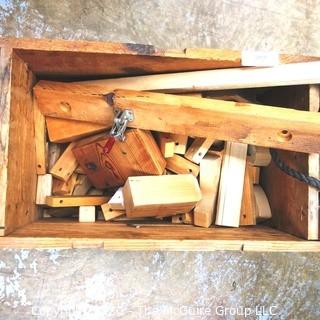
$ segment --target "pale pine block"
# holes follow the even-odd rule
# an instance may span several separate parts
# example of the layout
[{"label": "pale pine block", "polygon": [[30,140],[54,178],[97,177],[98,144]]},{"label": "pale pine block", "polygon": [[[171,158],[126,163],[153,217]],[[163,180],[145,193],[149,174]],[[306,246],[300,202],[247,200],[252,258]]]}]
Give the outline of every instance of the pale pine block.
[{"label": "pale pine block", "polygon": [[47,196],[51,196],[52,192],[52,186],[53,182],[52,175],[50,174],[46,174],[44,175],[38,175],[37,185],[36,202],[37,205],[45,205],[46,203],[46,198]]},{"label": "pale pine block", "polygon": [[79,222],[95,222],[95,206],[80,206],[79,209]]}]

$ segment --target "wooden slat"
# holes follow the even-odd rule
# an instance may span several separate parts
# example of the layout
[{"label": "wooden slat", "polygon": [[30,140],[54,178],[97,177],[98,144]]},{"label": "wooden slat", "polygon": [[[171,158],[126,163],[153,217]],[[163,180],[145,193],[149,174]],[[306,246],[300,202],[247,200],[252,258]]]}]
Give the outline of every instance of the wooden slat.
[{"label": "wooden slat", "polygon": [[206,154],[209,149],[214,142],[215,140],[208,138],[195,138],[191,145],[188,149],[185,155],[185,159],[186,158],[193,162],[197,164],[199,164],[201,160]]},{"label": "wooden slat", "polygon": [[200,162],[200,187],[202,195],[202,199],[199,201],[194,210],[194,225],[200,226],[208,228],[213,223],[215,216],[216,202],[217,200],[219,183],[222,157],[220,154],[216,154],[209,152]]},{"label": "wooden slat", "polygon": [[124,203],[127,217],[160,216],[174,215],[178,213],[186,213],[193,209],[196,204],[201,198],[201,193],[196,178],[189,174],[185,175],[173,175],[155,176],[129,177],[123,189]]},{"label": "wooden slat", "polygon": [[257,185],[260,184],[260,167],[251,166],[250,164],[249,169],[251,172],[252,177],[253,181],[253,184]]},{"label": "wooden slat", "polygon": [[238,143],[227,142],[225,148],[225,152],[223,157],[217,205],[216,222],[215,220],[216,225],[235,227],[239,227],[241,208],[243,190],[245,170],[247,150],[247,145]]},{"label": "wooden slat", "polygon": [[[229,141],[246,143],[270,147],[306,152],[320,152],[320,114],[291,109],[252,104],[182,96],[124,90],[116,90],[113,100],[114,105],[122,109],[131,109],[134,113],[134,121],[130,122],[128,126],[144,129],[151,129],[166,132],[170,132],[224,140]],[[161,113],[161,117],[156,116]]]},{"label": "wooden slat", "polygon": [[46,204],[50,207],[70,207],[89,206],[93,206],[100,205],[107,202],[109,199],[109,197],[103,196],[51,196],[46,198]]},{"label": "wooden slat", "polygon": [[111,126],[106,125],[87,122],[64,119],[53,118],[51,117],[46,117],[46,122],[49,139],[51,142],[62,143],[75,141],[92,134],[98,133],[108,129]]},{"label": "wooden slat", "polygon": [[254,185],[252,172],[250,169],[251,166],[248,164],[246,164],[244,181],[241,207],[240,220],[240,226],[249,225],[255,225],[256,223],[256,203],[254,191]]},{"label": "wooden slat", "polygon": [[79,163],[91,182],[96,188],[101,189],[108,187],[114,187],[121,186],[125,183],[126,179],[130,176],[154,174],[155,175],[163,173],[166,163],[152,135],[149,131],[145,131],[136,129],[126,131],[126,139],[124,142],[116,141],[108,155],[103,153],[103,148],[109,138],[107,135],[100,135],[81,141],[73,151]]},{"label": "wooden slat", "polygon": [[175,154],[174,156],[166,159],[167,164],[166,165],[166,169],[178,174],[186,174],[190,173],[196,177],[198,176],[199,172],[199,166],[181,156]]},{"label": "wooden slat", "polygon": [[68,145],[68,146],[62,154],[50,171],[51,174],[56,178],[61,180],[65,182],[68,181],[71,176],[77,167],[78,165],[77,161],[73,153],[73,149],[75,148],[76,144],[73,142]]}]

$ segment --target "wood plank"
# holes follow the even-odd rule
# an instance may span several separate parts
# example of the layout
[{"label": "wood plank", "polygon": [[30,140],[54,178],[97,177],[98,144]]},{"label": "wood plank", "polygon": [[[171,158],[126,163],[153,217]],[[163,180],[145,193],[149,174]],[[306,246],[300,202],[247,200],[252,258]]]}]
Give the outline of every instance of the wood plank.
[{"label": "wood plank", "polygon": [[[210,99],[153,93],[124,90],[116,90],[113,99],[113,104],[121,109],[130,108],[134,113],[134,121],[130,122],[129,126],[144,129],[151,129],[163,132],[170,132],[223,140],[298,151],[320,153],[320,114],[285,108]],[[162,117],[156,117],[159,113]]]},{"label": "wood plank", "polygon": [[59,180],[57,179],[53,179],[53,183],[52,194],[54,195],[58,195],[63,196],[72,195],[77,184],[77,180],[78,176],[76,173],[73,173],[70,178],[66,181]]},{"label": "wood plank", "polygon": [[61,145],[54,143],[49,143],[48,152],[48,170],[50,171],[53,167],[59,158],[62,150]]},{"label": "wood plank", "polygon": [[248,151],[249,157],[248,155],[248,160],[252,166],[268,166],[272,160],[269,148],[266,148],[257,146],[249,145],[248,147]]},{"label": "wood plank", "polygon": [[44,175],[38,175],[37,180],[37,185],[36,200],[36,204],[39,205],[45,205],[46,203],[46,197],[52,195],[52,188],[53,182],[52,175],[50,174],[46,174]]},{"label": "wood plank", "polygon": [[50,207],[72,207],[89,206],[93,206],[100,205],[107,202],[109,198],[105,196],[51,196],[46,198],[46,204]]},{"label": "wood plank", "polygon": [[95,206],[80,206],[79,209],[79,222],[95,222]]},{"label": "wood plank", "polygon": [[74,120],[53,118],[51,117],[46,117],[46,122],[48,133],[49,138],[50,142],[63,143],[75,141],[87,136],[101,132],[108,129],[110,126],[106,125]]},{"label": "wood plank", "polygon": [[254,68],[250,67],[233,68],[218,70],[209,70],[185,72],[150,75],[112,79],[94,80],[77,83],[77,85],[93,86],[96,93],[106,93],[116,89],[130,89],[146,91],[157,91],[174,93],[191,92],[198,92],[216,90],[268,87],[296,85],[315,84],[319,83],[320,61],[313,61],[280,65],[272,67],[258,67]]},{"label": "wood plank", "polygon": [[201,160],[206,154],[214,142],[215,141],[214,139],[206,138],[195,138],[191,145],[188,149],[185,155],[185,159],[186,158],[193,162],[197,164],[199,164]]},{"label": "wood plank", "polygon": [[82,196],[86,195],[92,186],[92,185],[87,176],[82,174],[78,174],[77,177],[76,185],[75,186],[72,195],[77,196]]},{"label": "wood plank", "polygon": [[250,168],[252,167],[247,163],[246,166],[245,171],[243,191],[241,207],[240,220],[240,226],[249,225],[255,225],[256,223],[257,210],[255,209],[257,208],[256,203],[254,191],[254,185],[252,172]]},{"label": "wood plank", "polygon": [[77,167],[78,165],[77,161],[73,153],[73,149],[75,148],[76,144],[76,143],[72,142],[74,143],[70,143],[50,171],[50,172],[54,177],[63,181],[67,182]]},{"label": "wood plank", "polygon": [[216,225],[235,227],[239,227],[241,208],[242,197],[243,191],[245,170],[247,150],[247,145],[238,143],[226,142],[224,158],[223,157],[217,206]]},{"label": "wood plank", "polygon": [[114,115],[112,108],[110,108],[103,97],[98,95],[92,95],[68,92],[61,92],[54,90],[45,90],[37,85],[34,88],[34,92],[38,106],[42,114],[48,117],[58,118],[88,122],[100,124],[108,128],[112,127]]},{"label": "wood plank", "polygon": [[201,193],[196,178],[189,174],[185,175],[176,175],[129,177],[123,189],[123,194],[126,213],[127,217],[158,216],[174,215],[178,213],[185,213],[191,211],[199,200],[201,199]]},{"label": "wood plank", "polygon": [[253,188],[254,192],[254,196],[256,205],[256,219],[259,221],[272,218],[272,213],[270,207],[269,202],[265,193],[262,187],[256,184]]},{"label": "wood plank", "polygon": [[[308,222],[314,218],[318,219],[318,200],[315,201],[313,205],[309,202],[309,187],[305,184],[289,176],[276,167],[272,161],[268,167],[262,167],[260,181],[269,201],[272,213],[272,222],[274,226],[281,230],[305,239],[315,240],[318,239],[318,233],[319,227],[317,222],[312,225]],[[292,108],[299,108],[303,110],[314,110],[312,106],[312,101],[309,86],[295,86],[297,87],[276,88],[269,90],[259,97],[260,101],[272,105],[283,105]],[[278,150],[279,156],[287,165],[303,173],[308,173],[311,168],[309,168],[309,155],[297,152],[289,152]],[[317,101],[313,106],[318,106]],[[314,111],[309,114],[314,115]]]},{"label": "wood plank", "polygon": [[112,187],[122,186],[129,176],[146,175],[158,175],[163,173],[166,163],[152,135],[149,131],[145,131],[136,129],[126,131],[126,139],[124,142],[116,141],[108,155],[103,153],[103,147],[109,138],[107,135],[100,135],[91,138],[89,143],[85,140],[79,144],[73,151],[76,158],[93,185],[98,189],[102,189]]},{"label": "wood plank", "polygon": [[[0,202],[0,222],[5,224],[5,234],[8,234],[14,230],[25,225],[38,218],[39,214],[37,207],[35,205],[37,180],[36,167],[36,160],[34,134],[35,130],[34,125],[34,117],[32,93],[32,88],[35,82],[35,78],[25,62],[13,52],[10,68],[9,60],[1,62],[1,67],[4,73],[0,76],[3,87],[3,93],[1,93],[1,127],[0,168],[1,200],[6,202]],[[12,75],[11,82],[7,82],[10,78],[10,70]],[[5,56],[5,53],[1,50],[1,55]],[[6,92],[9,88],[10,93]],[[8,149],[8,143],[11,145]]]},{"label": "wood plank", "polygon": [[167,163],[166,165],[166,169],[178,174],[189,174],[189,173],[197,177],[199,173],[199,166],[181,156],[175,154],[173,157],[166,159]]},{"label": "wood plank", "polygon": [[126,215],[125,214],[125,210],[121,209],[123,210],[117,209],[113,209],[109,203],[104,203],[106,204],[102,204],[101,207],[105,221],[109,221],[114,219],[115,218]]},{"label": "wood plank", "polygon": [[47,153],[47,149],[46,145],[47,143],[46,134],[47,136],[46,129],[45,119],[40,110],[39,110],[37,102],[35,98],[33,98],[34,118],[34,126],[35,130],[34,135],[35,142],[36,158],[36,170],[38,175],[42,175],[46,174],[47,170],[48,158]]},{"label": "wood plank", "polygon": [[113,210],[125,210],[124,204],[123,193],[123,187],[119,188],[111,198],[108,203],[109,208]]},{"label": "wood plank", "polygon": [[215,216],[216,203],[217,201],[219,183],[222,158],[222,155],[217,153],[209,152],[200,162],[200,187],[202,195],[202,199],[199,201],[194,210],[194,223],[195,225],[207,228],[211,226],[214,220]]},{"label": "wood plank", "polygon": [[156,139],[161,152],[163,154],[164,158],[169,158],[173,156],[174,155],[175,147],[175,142],[170,136],[170,134],[166,133],[156,132]]}]

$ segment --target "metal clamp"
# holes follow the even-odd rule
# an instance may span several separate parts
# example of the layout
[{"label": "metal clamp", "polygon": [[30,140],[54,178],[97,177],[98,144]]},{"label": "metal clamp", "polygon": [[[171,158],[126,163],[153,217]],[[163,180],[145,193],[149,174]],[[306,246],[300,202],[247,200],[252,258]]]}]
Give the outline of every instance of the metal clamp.
[{"label": "metal clamp", "polygon": [[129,122],[134,120],[134,114],[132,110],[127,109],[123,110],[119,109],[115,109],[115,112],[114,123],[112,127],[110,132],[110,136],[115,138],[121,141],[125,141],[125,136],[124,134],[127,127],[128,123]]}]

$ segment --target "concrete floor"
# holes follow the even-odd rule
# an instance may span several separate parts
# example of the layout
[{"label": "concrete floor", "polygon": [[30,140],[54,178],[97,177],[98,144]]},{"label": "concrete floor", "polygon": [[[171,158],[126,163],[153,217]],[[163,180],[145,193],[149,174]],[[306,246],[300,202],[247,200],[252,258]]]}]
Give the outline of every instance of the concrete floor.
[{"label": "concrete floor", "polygon": [[[232,310],[222,308],[248,307],[251,314],[247,319],[320,319],[320,256],[315,254],[268,254],[231,252],[197,253],[167,252],[109,252],[98,250],[1,250],[0,255],[0,319],[243,319],[244,315],[234,316]],[[320,0],[232,0],[216,1],[202,0],[161,0],[157,1],[133,0],[104,0],[36,1],[0,0],[0,35],[6,36],[104,40],[126,42],[150,43],[160,47],[215,47],[277,50],[300,54],[320,54],[319,20]],[[255,315],[255,306],[262,306],[278,315]]]}]

